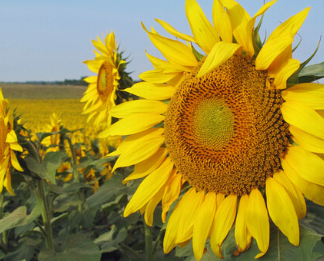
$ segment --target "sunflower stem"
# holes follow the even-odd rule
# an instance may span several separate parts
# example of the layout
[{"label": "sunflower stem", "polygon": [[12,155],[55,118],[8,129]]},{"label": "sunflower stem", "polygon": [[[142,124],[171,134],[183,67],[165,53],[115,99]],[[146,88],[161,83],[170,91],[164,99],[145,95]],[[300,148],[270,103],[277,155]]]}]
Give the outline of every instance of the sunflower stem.
[{"label": "sunflower stem", "polygon": [[80,180],[79,174],[76,168],[77,163],[76,158],[75,148],[73,144],[72,143],[71,139],[68,137],[66,138],[69,144],[70,149],[72,156],[72,162],[74,182],[79,183],[80,181]]},{"label": "sunflower stem", "polygon": [[41,202],[42,206],[42,216],[43,222],[45,229],[45,235],[46,245],[48,249],[54,249],[53,240],[53,233],[51,223],[51,215],[46,196],[45,191],[45,180],[41,179],[42,180],[38,180],[39,199],[38,197],[39,202]]},{"label": "sunflower stem", "polygon": [[[8,253],[8,243],[6,231],[3,231],[2,234],[2,243],[1,245],[5,253]],[[0,195],[0,206],[1,216],[4,212],[3,209],[3,205],[4,197],[1,193]]]},{"label": "sunflower stem", "polygon": [[153,250],[152,233],[152,231],[151,227],[146,224],[145,220],[143,220],[144,226],[145,243],[146,255],[146,260],[149,261],[154,261]]}]

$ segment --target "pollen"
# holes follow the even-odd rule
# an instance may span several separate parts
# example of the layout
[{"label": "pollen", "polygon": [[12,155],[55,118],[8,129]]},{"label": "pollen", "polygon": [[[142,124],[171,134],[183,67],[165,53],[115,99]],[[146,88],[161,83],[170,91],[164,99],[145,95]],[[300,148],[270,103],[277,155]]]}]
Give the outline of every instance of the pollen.
[{"label": "pollen", "polygon": [[284,156],[289,142],[289,126],[284,120],[280,109],[283,102],[280,90],[267,88],[267,72],[256,70],[253,60],[243,55],[235,55],[222,65],[202,77],[198,78],[196,76],[203,62],[189,74],[186,80],[181,84],[172,98],[168,107],[165,120],[165,142],[171,157],[179,171],[191,185],[199,190],[212,191],[217,193],[241,195],[247,194],[254,188],[264,187],[266,178],[272,176],[280,167],[280,158]]}]

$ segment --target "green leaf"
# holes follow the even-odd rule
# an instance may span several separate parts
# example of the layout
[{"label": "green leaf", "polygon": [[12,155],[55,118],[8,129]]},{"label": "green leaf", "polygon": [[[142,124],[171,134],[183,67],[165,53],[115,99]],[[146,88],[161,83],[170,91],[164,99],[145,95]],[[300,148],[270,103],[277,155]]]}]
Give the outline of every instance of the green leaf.
[{"label": "green leaf", "polygon": [[42,209],[41,204],[37,204],[33,209],[29,216],[28,214],[27,216],[27,209],[24,205],[16,209],[11,213],[0,220],[0,233],[9,229],[11,229],[17,227],[26,225],[32,222],[40,216]]},{"label": "green leaf", "polygon": [[113,240],[113,236],[114,234],[117,230],[116,226],[114,225],[113,225],[110,231],[107,232],[101,235],[93,241],[97,244],[104,241],[109,241]]},{"label": "green leaf", "polygon": [[88,166],[87,164],[85,171],[84,169],[84,173],[86,173],[92,168],[94,168],[98,166],[101,166],[106,163],[111,162],[115,160],[116,160],[117,156],[113,156],[112,157],[102,158],[91,162],[90,161]]},{"label": "green leaf", "polygon": [[90,185],[82,183],[73,183],[63,188],[62,193],[74,193],[78,192],[78,190],[82,188],[93,189]]},{"label": "green leaf", "polygon": [[35,158],[29,155],[27,155],[24,159],[27,165],[27,167],[30,171],[35,173],[36,174],[41,178],[46,180],[50,180],[51,178],[47,172],[46,168],[41,164],[37,162]]},{"label": "green leaf", "polygon": [[[127,236],[127,232],[126,228],[121,228],[118,232],[116,236],[114,235],[117,233],[112,233],[113,238],[111,238],[108,240],[100,240],[100,242],[96,242],[100,244],[100,249],[101,247],[102,252],[111,252],[119,248],[119,243],[123,242],[126,238]],[[108,239],[108,235],[106,235],[106,239]]]},{"label": "green leaf", "polygon": [[298,76],[298,81],[299,83],[303,83],[312,82],[319,79],[324,78],[324,62],[316,64],[307,66],[303,68],[300,72]]},{"label": "green leaf", "polygon": [[87,202],[89,208],[106,203],[107,202],[113,197],[122,194],[124,194],[127,189],[122,183],[123,177],[120,175],[116,174],[102,185],[96,193],[88,198],[87,197],[86,204]]},{"label": "green leaf", "polygon": [[14,252],[11,252],[7,254],[4,258],[2,257],[4,256],[0,255],[1,260],[7,261],[20,260],[18,261],[28,260],[32,260],[33,257],[36,251],[36,247],[29,244],[30,242],[28,238],[23,238],[23,239],[19,241],[19,245],[17,246],[16,247]]},{"label": "green leaf", "polygon": [[55,250],[45,249],[40,252],[38,256],[38,261],[100,261],[101,257],[101,254],[98,247],[92,240],[85,236],[81,234],[67,236],[66,240],[59,240],[55,241],[55,246],[56,246]]}]

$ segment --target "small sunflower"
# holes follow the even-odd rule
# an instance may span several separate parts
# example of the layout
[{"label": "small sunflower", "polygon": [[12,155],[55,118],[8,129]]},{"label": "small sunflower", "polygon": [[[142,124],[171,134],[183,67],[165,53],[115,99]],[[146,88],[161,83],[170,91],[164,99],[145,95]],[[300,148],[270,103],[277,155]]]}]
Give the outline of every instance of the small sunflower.
[{"label": "small sunflower", "polygon": [[[119,135],[128,135],[111,155],[120,155],[113,169],[134,165],[134,171],[124,182],[145,177],[125,209],[124,217],[140,209],[148,225],[152,225],[154,208],[162,200],[162,220],[165,221],[171,204],[182,195],[169,218],[164,239],[164,251],[168,254],[174,247],[186,245],[192,240],[194,254],[197,260],[201,260],[208,237],[213,251],[218,257],[223,258],[221,246],[235,222],[236,255],[248,249],[254,237],[260,251],[256,258],[264,255],[268,251],[270,236],[270,218],[294,246],[299,246],[300,238],[298,221],[306,215],[305,197],[320,205],[324,205],[324,160],[320,157],[324,152],[324,118],[320,111],[324,109],[324,86],[316,83],[303,83],[287,88],[287,80],[300,69],[300,62],[292,57],[293,38],[303,23],[308,13],[309,7],[293,16],[276,28],[263,45],[260,40],[256,18],[264,14],[276,1],[268,2],[252,17],[234,0],[214,0],[212,12],[213,24],[209,22],[196,0],[186,0],[185,10],[193,36],[184,35],[162,20],[156,20],[166,31],[175,36],[177,40],[166,38],[156,32],[146,30],[150,39],[167,60],[163,60],[147,55],[155,69],[138,75],[143,81],[126,90],[142,99],[126,102],[111,109],[110,115],[121,119],[103,131],[100,136]],[[204,51],[203,55],[194,48],[194,44]]]},{"label": "small sunflower", "polygon": [[91,76],[84,79],[89,85],[80,102],[86,102],[83,111],[84,114],[89,114],[88,118],[88,122],[93,118],[93,122],[96,127],[105,127],[111,125],[111,117],[109,114],[109,110],[117,104],[115,102],[117,98],[116,92],[119,88],[119,80],[121,79],[119,71],[121,68],[125,69],[122,65],[126,63],[125,61],[121,59],[121,55],[117,51],[117,43],[113,32],[108,33],[103,43],[98,36],[97,41],[93,40],[93,44],[99,52],[94,51],[96,56],[94,60],[88,60],[84,62],[90,70],[97,74],[97,76]]},{"label": "small sunflower", "polygon": [[18,161],[14,151],[22,152],[23,150],[21,146],[19,145],[18,141],[17,136],[14,130],[14,119],[13,115],[8,113],[8,106],[9,104],[7,99],[4,99],[1,88],[0,89],[0,167],[1,165],[0,174],[0,194],[5,186],[7,191],[13,195],[15,194],[11,186],[11,167],[19,171],[23,171]]},{"label": "small sunflower", "polygon": [[[46,137],[42,142],[42,144],[46,146],[50,146],[46,151],[48,152],[53,151],[57,151],[59,150],[60,138],[61,137],[60,134],[53,134],[53,135]],[[61,120],[56,113],[53,113],[50,119],[51,124],[46,124],[45,128],[44,129],[45,132],[59,132],[62,126],[62,124]]]},{"label": "small sunflower", "polygon": [[[69,162],[63,162],[57,169],[57,173],[61,173],[70,172],[71,168],[71,163]],[[71,180],[73,176],[72,172],[67,174],[63,176],[64,175],[58,175],[57,174],[56,179],[62,179],[62,181],[67,182]]]}]

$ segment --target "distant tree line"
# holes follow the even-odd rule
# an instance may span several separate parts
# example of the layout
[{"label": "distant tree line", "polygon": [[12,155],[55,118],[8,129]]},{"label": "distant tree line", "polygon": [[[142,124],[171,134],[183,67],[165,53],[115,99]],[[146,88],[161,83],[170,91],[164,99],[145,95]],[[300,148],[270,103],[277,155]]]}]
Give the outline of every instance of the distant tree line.
[{"label": "distant tree line", "polygon": [[13,83],[25,84],[40,85],[67,85],[82,86],[86,86],[89,84],[84,81],[83,80],[88,76],[84,76],[79,79],[66,79],[63,81],[34,81],[16,82],[10,82]]}]

